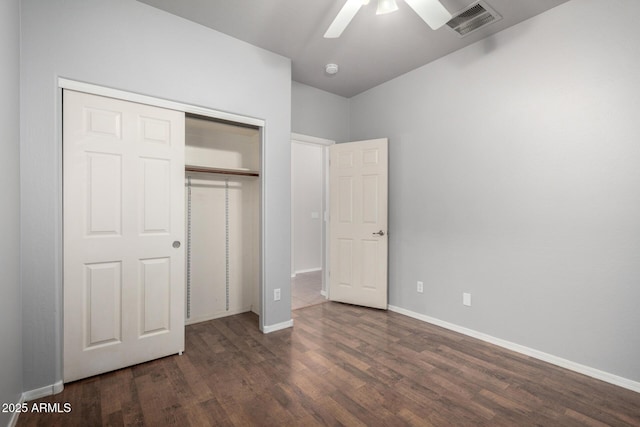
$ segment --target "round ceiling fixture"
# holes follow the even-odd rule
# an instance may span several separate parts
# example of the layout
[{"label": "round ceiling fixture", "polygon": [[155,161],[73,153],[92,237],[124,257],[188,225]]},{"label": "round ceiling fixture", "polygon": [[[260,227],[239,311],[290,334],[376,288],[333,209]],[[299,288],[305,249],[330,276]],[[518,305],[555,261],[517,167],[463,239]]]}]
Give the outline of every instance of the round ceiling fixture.
[{"label": "round ceiling fixture", "polygon": [[336,64],[331,63],[326,65],[325,70],[327,74],[332,75],[336,74],[338,71],[338,65]]}]

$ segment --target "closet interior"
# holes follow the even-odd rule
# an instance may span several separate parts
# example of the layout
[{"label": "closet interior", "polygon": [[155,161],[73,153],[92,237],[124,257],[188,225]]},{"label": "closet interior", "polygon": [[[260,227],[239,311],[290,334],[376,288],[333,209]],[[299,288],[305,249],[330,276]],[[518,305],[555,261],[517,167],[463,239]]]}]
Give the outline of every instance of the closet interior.
[{"label": "closet interior", "polygon": [[259,314],[260,228],[260,156],[261,128],[186,114],[185,160],[186,246],[186,274],[185,323],[190,324],[249,311]]}]

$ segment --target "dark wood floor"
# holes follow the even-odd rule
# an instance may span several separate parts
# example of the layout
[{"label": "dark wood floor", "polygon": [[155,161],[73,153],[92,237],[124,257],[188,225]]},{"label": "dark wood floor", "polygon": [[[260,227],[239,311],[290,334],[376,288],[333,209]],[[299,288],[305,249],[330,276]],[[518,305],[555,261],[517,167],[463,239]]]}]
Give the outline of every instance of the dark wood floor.
[{"label": "dark wood floor", "polygon": [[287,426],[335,425],[356,426],[401,425],[440,426],[640,426],[640,394],[605,383],[397,314],[328,302],[294,311],[295,328],[264,335],[258,332],[256,315],[244,314],[187,326],[186,351],[183,356],[173,356],[66,385],[62,393],[39,401],[69,403],[73,410],[67,414],[21,414],[18,426],[88,426],[109,425],[184,426],[231,425]]}]

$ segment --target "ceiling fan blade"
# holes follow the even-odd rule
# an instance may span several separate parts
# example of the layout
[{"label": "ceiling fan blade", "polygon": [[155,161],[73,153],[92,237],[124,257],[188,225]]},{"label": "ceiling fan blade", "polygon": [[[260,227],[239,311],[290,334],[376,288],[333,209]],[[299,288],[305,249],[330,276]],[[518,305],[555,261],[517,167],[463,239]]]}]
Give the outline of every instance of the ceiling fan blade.
[{"label": "ceiling fan blade", "polygon": [[448,22],[452,18],[452,14],[441,4],[439,0],[404,0],[434,31]]},{"label": "ceiling fan blade", "polygon": [[347,0],[345,4],[329,27],[324,36],[326,38],[338,38],[359,10],[363,4],[363,0]]}]

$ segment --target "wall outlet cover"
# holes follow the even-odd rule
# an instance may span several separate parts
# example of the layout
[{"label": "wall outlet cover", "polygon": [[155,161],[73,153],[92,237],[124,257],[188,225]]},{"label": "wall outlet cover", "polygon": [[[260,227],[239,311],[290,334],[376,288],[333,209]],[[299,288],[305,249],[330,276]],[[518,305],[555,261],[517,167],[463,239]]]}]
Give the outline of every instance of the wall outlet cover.
[{"label": "wall outlet cover", "polygon": [[467,306],[471,306],[471,294],[469,293],[463,293],[463,305]]},{"label": "wall outlet cover", "polygon": [[417,292],[419,293],[423,293],[424,290],[424,286],[422,281],[418,281],[417,284]]}]

